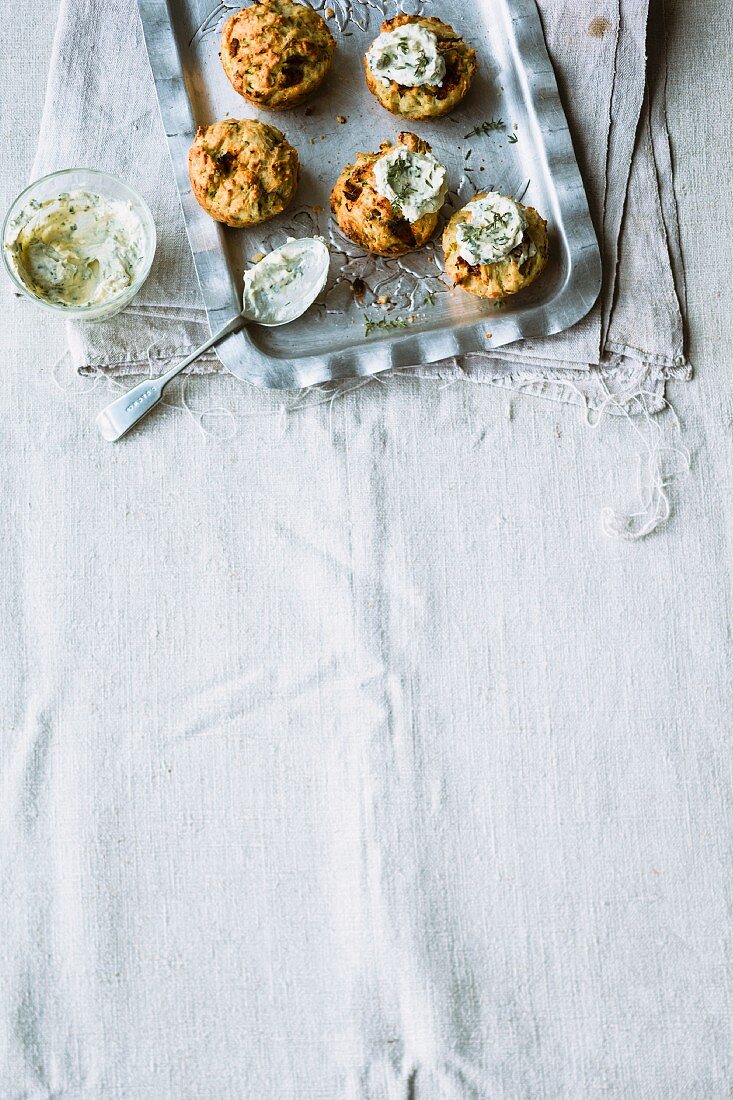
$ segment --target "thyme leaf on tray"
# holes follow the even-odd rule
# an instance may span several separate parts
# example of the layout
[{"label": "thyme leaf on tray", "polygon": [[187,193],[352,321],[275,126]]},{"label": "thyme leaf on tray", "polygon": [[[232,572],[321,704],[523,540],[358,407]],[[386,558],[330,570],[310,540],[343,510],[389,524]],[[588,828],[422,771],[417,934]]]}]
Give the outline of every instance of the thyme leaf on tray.
[{"label": "thyme leaf on tray", "polygon": [[370,318],[364,313],[364,335],[367,336],[376,330],[383,330],[387,331],[399,328],[405,328],[408,324],[408,320],[402,317],[374,319]]},{"label": "thyme leaf on tray", "polygon": [[468,133],[464,135],[464,139],[483,134],[499,131],[505,128],[505,123],[503,119],[493,119],[481,123]]}]

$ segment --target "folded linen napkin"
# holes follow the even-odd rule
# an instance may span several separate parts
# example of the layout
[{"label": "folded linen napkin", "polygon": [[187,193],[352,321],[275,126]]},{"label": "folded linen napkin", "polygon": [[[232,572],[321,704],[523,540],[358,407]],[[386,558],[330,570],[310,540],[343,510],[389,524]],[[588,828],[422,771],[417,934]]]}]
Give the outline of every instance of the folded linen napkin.
[{"label": "folded linen napkin", "polygon": [[[427,367],[416,366],[413,373],[428,378],[452,379],[466,376],[476,381],[516,387],[540,395],[593,403],[606,402],[609,391],[624,395],[644,389],[650,410],[662,404],[665,378],[690,376],[684,359],[679,244],[664,101],[663,0],[636,0],[538,0],[543,24],[603,254],[604,282],[600,299],[589,315],[567,332]],[[75,164],[93,165],[121,176],[145,195],[159,230],[159,250],[150,279],[132,307],[103,326],[68,324],[69,349],[79,371],[125,375],[161,369],[168,360],[184,354],[207,338],[208,328],[175,186],[135,0],[62,0],[33,176]],[[221,370],[212,355],[199,363],[197,370]],[[652,44],[652,64],[647,65],[647,39]]]}]

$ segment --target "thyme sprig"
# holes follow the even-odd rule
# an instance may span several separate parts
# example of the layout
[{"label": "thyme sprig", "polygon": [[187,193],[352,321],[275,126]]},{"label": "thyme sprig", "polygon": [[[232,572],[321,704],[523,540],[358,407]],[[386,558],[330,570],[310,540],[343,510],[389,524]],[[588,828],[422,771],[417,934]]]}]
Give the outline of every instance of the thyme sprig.
[{"label": "thyme sprig", "polygon": [[[375,62],[376,69],[382,71],[397,63],[403,69],[410,64],[401,59],[399,55],[408,55],[410,48],[409,43],[403,40],[397,43],[396,52],[387,50]],[[417,80],[425,74],[430,60],[425,52],[421,50],[417,53],[417,58],[414,64],[414,75]]]},{"label": "thyme sprig", "polygon": [[397,157],[387,171],[386,180],[394,195],[393,204],[401,208],[405,202],[418,190],[409,180],[410,164],[407,156],[403,154]]},{"label": "thyme sprig", "polygon": [[483,134],[499,131],[505,128],[505,124],[504,120],[500,118],[496,119],[492,119],[481,123],[468,133],[464,135],[464,139]]},{"label": "thyme sprig", "polygon": [[419,54],[417,61],[414,68],[414,76],[418,79],[424,75],[427,69],[429,60],[426,54],[422,50]]},{"label": "thyme sprig", "polygon": [[481,246],[485,243],[493,244],[497,250],[507,252],[511,245],[511,236],[508,230],[512,217],[510,212],[502,213],[494,210],[491,220],[483,224],[475,225],[463,220],[460,224],[460,237],[463,242],[468,245],[474,256],[479,255],[481,251]]},{"label": "thyme sprig", "polygon": [[364,313],[364,333],[366,337],[376,330],[382,330],[386,331],[408,327],[408,319],[401,317],[373,319]]}]

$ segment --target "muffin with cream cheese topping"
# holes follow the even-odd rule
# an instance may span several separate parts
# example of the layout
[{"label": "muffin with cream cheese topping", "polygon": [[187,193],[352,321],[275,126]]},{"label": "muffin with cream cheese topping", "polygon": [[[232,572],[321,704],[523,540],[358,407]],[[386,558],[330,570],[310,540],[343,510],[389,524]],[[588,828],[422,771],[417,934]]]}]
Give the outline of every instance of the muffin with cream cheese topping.
[{"label": "muffin with cream cheese topping", "polygon": [[451,26],[434,17],[401,15],[383,22],[380,34],[367,51],[363,61],[367,86],[382,106],[393,113],[409,119],[433,119],[445,115],[461,102],[468,93],[476,71],[476,53]]},{"label": "muffin with cream cheese topping", "polygon": [[535,209],[494,192],[482,192],[452,216],[443,233],[442,241],[445,254],[445,269],[454,284],[476,296],[491,299],[503,299],[529,286],[540,275],[548,260],[549,244],[546,222]]},{"label": "muffin with cream cheese topping", "polygon": [[446,170],[432,154],[429,144],[411,133],[400,133],[396,143],[384,142],[376,153],[358,153],[355,163],[344,168],[337,180],[331,195],[331,208],[341,229],[346,236],[372,253],[385,256],[398,256],[421,247],[434,235],[438,224],[438,214],[447,195]]}]

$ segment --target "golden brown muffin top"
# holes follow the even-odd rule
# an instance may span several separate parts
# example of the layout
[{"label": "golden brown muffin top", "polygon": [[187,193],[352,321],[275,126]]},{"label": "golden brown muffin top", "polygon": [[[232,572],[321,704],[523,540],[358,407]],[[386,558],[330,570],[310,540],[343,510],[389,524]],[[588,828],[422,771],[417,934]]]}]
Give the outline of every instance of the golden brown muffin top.
[{"label": "golden brown muffin top", "polygon": [[229,80],[239,93],[254,103],[275,109],[287,109],[297,105],[319,85],[328,73],[336,43],[323,19],[310,7],[287,0],[266,0],[242,9],[230,16],[223,27],[220,58]]},{"label": "golden brown muffin top", "polygon": [[198,130],[189,154],[189,173],[195,197],[216,220],[234,226],[253,225],[272,217],[283,210],[291,200],[298,182],[298,155],[278,128],[255,120],[226,119]]},{"label": "golden brown muffin top", "polygon": [[371,69],[367,53],[363,61],[367,86],[381,104],[392,113],[411,119],[427,119],[440,117],[446,114],[464,99],[469,90],[476,71],[476,53],[450,25],[435,17],[400,15],[381,23],[380,33],[385,33],[410,24],[417,24],[434,34],[437,39],[437,46],[445,64],[445,74],[440,85],[428,85],[406,86],[393,81],[386,85]]},{"label": "golden brown muffin top", "polygon": [[[468,219],[466,208],[456,211],[444,229],[442,241],[445,254],[445,269],[454,284],[476,296],[489,299],[502,299],[518,292],[534,282],[546,265],[549,253],[549,242],[546,222],[534,208],[517,203],[525,218],[527,223],[521,244],[505,257],[490,264],[469,264],[464,257],[458,255],[459,247],[457,236],[457,226]],[[481,192],[474,196],[473,201],[486,197],[487,192]]]}]

